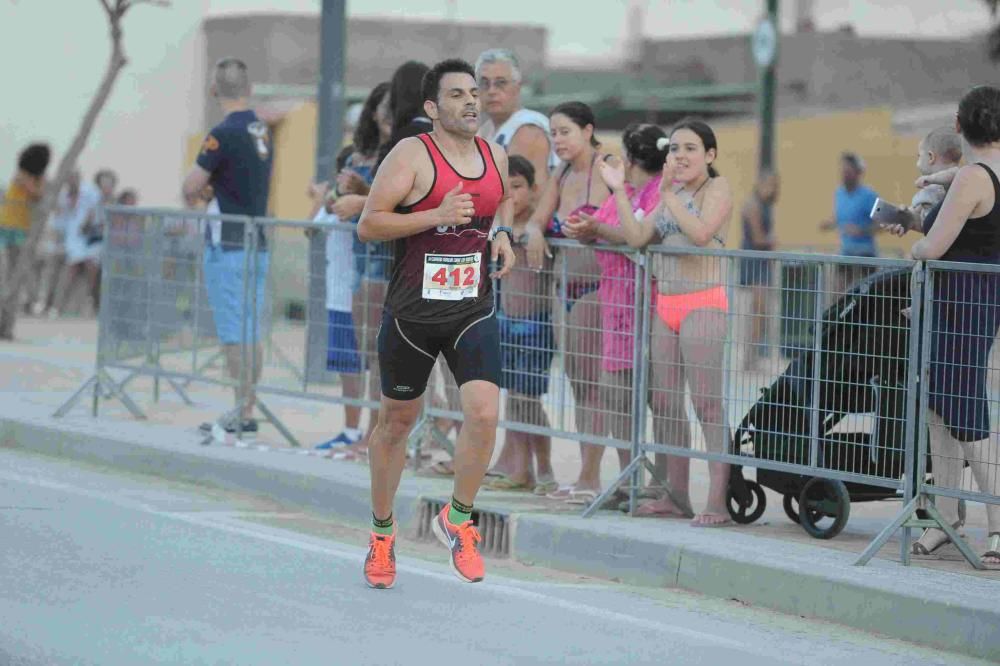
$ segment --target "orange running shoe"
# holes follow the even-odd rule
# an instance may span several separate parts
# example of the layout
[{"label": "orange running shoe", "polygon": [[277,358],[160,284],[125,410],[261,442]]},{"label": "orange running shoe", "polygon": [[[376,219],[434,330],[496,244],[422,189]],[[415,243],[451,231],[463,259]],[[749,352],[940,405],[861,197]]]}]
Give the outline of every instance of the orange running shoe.
[{"label": "orange running shoe", "polygon": [[477,545],[483,540],[470,519],[459,525],[455,525],[449,522],[448,517],[450,506],[446,504],[433,523],[433,530],[437,538],[451,551],[451,567],[455,574],[463,581],[472,583],[482,581],[485,576],[484,562]]},{"label": "orange running shoe", "polygon": [[395,540],[396,536],[394,524],[392,535],[382,535],[371,532],[369,544],[369,549],[364,566],[364,573],[366,582],[369,587],[377,589],[389,589],[393,587],[396,575]]}]

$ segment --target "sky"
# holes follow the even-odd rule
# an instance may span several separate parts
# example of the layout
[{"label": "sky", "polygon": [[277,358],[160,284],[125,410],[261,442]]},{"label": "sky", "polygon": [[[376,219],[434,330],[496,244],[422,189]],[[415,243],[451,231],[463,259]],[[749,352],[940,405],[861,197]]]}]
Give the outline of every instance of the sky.
[{"label": "sky", "polygon": [[[125,46],[129,59],[80,163],[87,178],[100,167],[113,167],[122,174],[121,185],[137,187],[143,204],[177,205],[186,136],[201,133],[204,70],[201,22],[208,15],[273,11],[316,13],[320,0],[173,0],[170,8],[136,6],[125,20]],[[108,55],[107,27],[97,0],[0,0],[0,60],[3,64],[4,105],[0,125],[0,183],[11,176],[18,151],[31,140],[50,141],[58,157],[70,141],[103,72]],[[358,16],[390,15],[422,18],[533,23],[549,29],[549,60],[554,63],[619,59],[625,31],[628,0],[348,0],[348,14]],[[861,34],[950,38],[983,30],[990,19],[980,0],[922,0],[896,1],[814,0],[819,29],[834,29],[850,21]],[[646,0],[645,36],[672,37],[747,32],[760,16],[763,0]],[[791,25],[793,1],[783,0],[784,23]],[[583,1],[588,11],[578,11]]]}]

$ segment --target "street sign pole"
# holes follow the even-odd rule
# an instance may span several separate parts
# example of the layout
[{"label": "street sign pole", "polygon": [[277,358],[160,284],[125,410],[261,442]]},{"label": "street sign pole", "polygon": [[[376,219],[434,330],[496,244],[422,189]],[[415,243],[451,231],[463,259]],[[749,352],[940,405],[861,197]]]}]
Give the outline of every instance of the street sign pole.
[{"label": "street sign pole", "polygon": [[[336,156],[341,148],[345,110],[345,85],[346,0],[322,0],[320,39],[320,66],[317,99],[318,108],[316,134],[315,182],[323,182],[332,179]],[[325,239],[320,235],[313,235],[309,241],[309,256],[308,297],[306,306],[307,322],[306,379],[310,382],[323,382],[327,377],[325,358],[327,341],[326,326]]]},{"label": "street sign pole", "polygon": [[767,0],[767,14],[758,25],[753,35],[752,45],[754,58],[759,68],[760,76],[759,108],[760,120],[760,137],[759,170],[762,172],[774,169],[776,73],[779,35],[778,8],[780,0]]}]

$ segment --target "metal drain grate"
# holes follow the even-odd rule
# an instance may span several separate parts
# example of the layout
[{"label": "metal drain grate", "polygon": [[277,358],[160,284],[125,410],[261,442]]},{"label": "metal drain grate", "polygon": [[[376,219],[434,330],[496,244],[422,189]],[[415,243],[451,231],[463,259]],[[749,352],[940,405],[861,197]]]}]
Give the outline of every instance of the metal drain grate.
[{"label": "metal drain grate", "polygon": [[[472,519],[483,538],[479,548],[484,555],[501,558],[508,557],[510,552],[510,523],[508,517],[496,512],[474,509],[472,513]],[[421,502],[417,537],[422,540],[435,540],[436,538],[432,530],[432,522],[448,502],[446,501],[423,498]]]}]

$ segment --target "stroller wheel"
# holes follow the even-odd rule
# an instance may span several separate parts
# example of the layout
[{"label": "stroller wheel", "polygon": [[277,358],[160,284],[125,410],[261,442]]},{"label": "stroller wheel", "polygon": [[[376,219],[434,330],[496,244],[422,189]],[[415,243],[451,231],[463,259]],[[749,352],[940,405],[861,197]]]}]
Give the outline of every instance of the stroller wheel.
[{"label": "stroller wheel", "polygon": [[[800,525],[801,523],[799,512],[798,497],[793,494],[787,494],[783,496],[783,508],[786,514],[793,523]],[[813,511],[813,518],[814,522],[818,522],[823,517],[820,513]]]},{"label": "stroller wheel", "polygon": [[750,491],[745,498],[738,498],[730,488],[727,494],[727,510],[734,521],[740,524],[750,524],[759,519],[766,509],[766,496],[762,486],[755,481],[745,481],[745,488]]},{"label": "stroller wheel", "polygon": [[831,539],[841,532],[848,522],[850,510],[850,496],[844,483],[840,481],[818,478],[809,479],[803,488],[799,498],[799,520],[806,532],[815,538],[824,539]]}]

